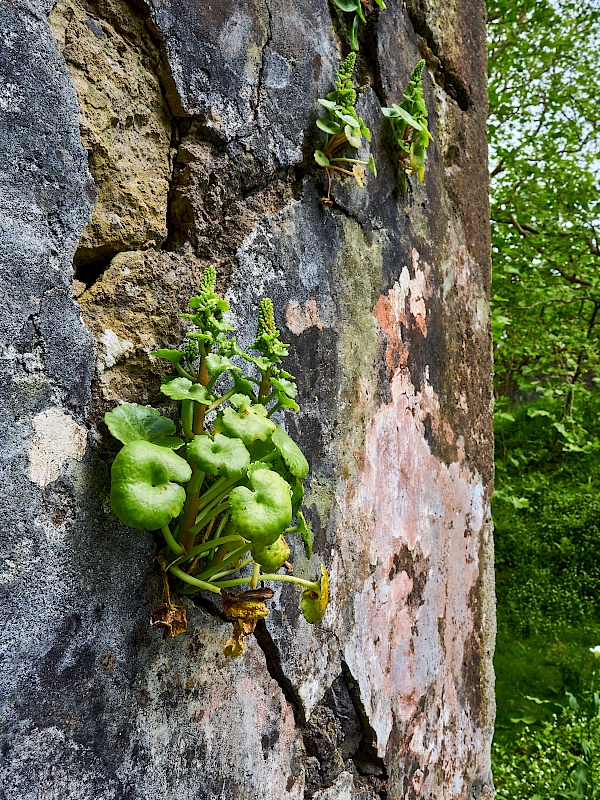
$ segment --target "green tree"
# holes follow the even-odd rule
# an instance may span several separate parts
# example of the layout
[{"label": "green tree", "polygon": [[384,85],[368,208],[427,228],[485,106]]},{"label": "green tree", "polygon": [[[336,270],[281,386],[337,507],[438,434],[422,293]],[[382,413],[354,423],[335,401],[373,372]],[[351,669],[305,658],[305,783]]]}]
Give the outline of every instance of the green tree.
[{"label": "green tree", "polygon": [[[491,194],[494,281],[493,288],[497,411],[500,418],[510,417],[508,406],[516,401],[541,399],[529,414],[544,417],[547,435],[543,448],[536,447],[535,458],[555,458],[563,450],[589,450],[598,446],[598,439],[591,433],[587,408],[591,393],[600,381],[600,199],[598,190],[600,127],[600,5],[598,0],[488,0],[489,25]],[[524,451],[515,457],[523,469],[535,454]]]}]

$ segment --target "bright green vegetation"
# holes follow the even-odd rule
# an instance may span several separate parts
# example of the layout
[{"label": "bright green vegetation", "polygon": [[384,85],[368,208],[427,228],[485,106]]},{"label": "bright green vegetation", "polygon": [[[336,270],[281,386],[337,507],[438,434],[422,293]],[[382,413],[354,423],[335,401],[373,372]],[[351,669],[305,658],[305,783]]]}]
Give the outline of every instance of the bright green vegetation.
[{"label": "bright green vegetation", "polygon": [[343,154],[347,144],[358,150],[361,146],[363,137],[367,142],[371,142],[371,133],[355,110],[357,95],[352,76],[356,61],[356,53],[351,52],[343,62],[338,73],[334,91],[330,92],[325,99],[319,97],[318,101],[328,112],[328,119],[318,118],[315,125],[326,135],[322,150],[315,150],[314,157],[317,164],[325,169],[328,182],[327,196],[322,201],[331,206],[331,171],[352,176],[360,187],[364,189],[365,167],[376,177],[377,173],[372,154],[367,161],[348,157]]},{"label": "bright green vegetation", "polygon": [[[553,411],[550,400],[510,408],[514,421],[499,418],[496,429],[499,486],[509,485],[514,495],[499,496],[494,502],[498,607],[498,637],[496,657],[498,714],[494,752],[494,774],[499,797],[508,800],[550,800],[561,797],[596,798],[591,782],[600,768],[600,720],[594,707],[594,667],[599,664],[589,650],[600,643],[600,462],[596,454],[572,452],[550,461],[543,456],[553,436],[544,416],[530,414],[538,410]],[[596,420],[594,434],[600,431],[600,399],[595,397],[585,409],[590,418]],[[527,455],[529,466],[525,472],[519,462]],[[523,454],[513,462],[511,453]],[[579,794],[560,794],[577,789]]]},{"label": "bright green vegetation", "polygon": [[389,120],[395,145],[399,153],[399,174],[402,191],[406,190],[407,177],[417,173],[419,182],[423,181],[426,152],[429,141],[433,138],[428,129],[427,118],[428,114],[423,97],[422,77],[425,64],[425,60],[420,60],[415,67],[404,93],[404,100],[399,104],[394,104],[388,108],[382,108],[382,112]]},{"label": "bright green vegetation", "polygon": [[[372,8],[372,4],[366,0],[331,0],[333,6],[340,11],[350,14],[353,14],[352,21],[349,28],[344,31],[348,36],[351,48],[355,51],[359,51],[359,42],[358,38],[359,22],[366,23],[365,10],[368,14]],[[383,0],[373,0],[380,9],[385,9],[386,6]]]},{"label": "bright green vegetation", "polygon": [[[280,409],[298,410],[295,378],[279,366],[287,351],[276,328],[271,300],[263,298],[258,309],[258,334],[249,354],[239,348],[224,315],[230,305],[215,293],[216,270],[210,266],[205,272],[197,294],[188,301],[193,313],[182,315],[194,325],[182,350],[157,350],[154,355],[169,360],[176,373],[166,378],[161,388],[166,396],[181,403],[182,438],[177,437],[175,423],[154,409],[134,404],[123,404],[104,416],[111,434],[124,445],[113,462],[111,477],[111,505],[118,518],[133,529],[160,530],[165,543],[158,560],[162,568],[165,599],[158,622],[169,636],[185,631],[185,613],[170,601],[170,587],[182,595],[206,591],[222,596],[223,610],[235,620],[233,636],[224,647],[225,655],[238,656],[244,651],[244,638],[268,612],[264,603],[274,592],[256,588],[260,581],[296,582],[302,590],[300,607],[308,622],[319,623],[327,607],[328,581],[324,566],[316,582],[294,576],[288,560],[291,551],[284,536],[296,535],[302,538],[307,558],[312,556],[312,533],[302,513],[303,484],[310,466],[299,448],[272,416]],[[234,596],[223,590],[248,585],[250,590]],[[289,574],[277,574],[285,565]]]},{"label": "bright green vegetation", "polygon": [[498,616],[497,673],[498,722],[493,755],[495,781],[501,800],[546,800],[600,797],[600,752],[599,699],[592,646],[600,645],[600,391],[600,313],[600,195],[598,191],[600,92],[598,81],[600,18],[597,2],[566,0],[514,4],[511,0],[488,0],[490,63],[490,126],[493,268],[493,319],[496,373],[497,490],[493,508],[496,527]]},{"label": "bright green vegetation", "polygon": [[596,0],[541,0],[527,4],[501,0],[489,0],[490,111],[489,130],[492,174],[492,234],[494,277],[493,294],[497,401],[500,410],[512,400],[535,394],[560,401],[553,405],[546,423],[554,431],[548,447],[550,457],[564,450],[590,449],[588,419],[578,411],[588,394],[598,388],[600,380],[599,314],[600,304],[600,194],[598,190],[600,111],[600,84],[597,79],[599,62],[600,16]]}]

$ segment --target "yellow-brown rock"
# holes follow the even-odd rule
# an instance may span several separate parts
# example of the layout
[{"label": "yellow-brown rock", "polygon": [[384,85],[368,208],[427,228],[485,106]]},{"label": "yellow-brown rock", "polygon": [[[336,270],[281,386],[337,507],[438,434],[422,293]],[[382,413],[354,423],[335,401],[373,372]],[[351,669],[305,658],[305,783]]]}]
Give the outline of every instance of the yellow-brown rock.
[{"label": "yellow-brown rock", "polygon": [[81,138],[88,153],[90,170],[97,186],[98,199],[90,221],[81,238],[75,265],[103,260],[117,252],[161,245],[167,234],[166,217],[170,172],[169,156],[171,132],[171,115],[158,78],[158,50],[146,25],[125,0],[59,0],[49,17],[50,25],[64,57],[79,101]]}]

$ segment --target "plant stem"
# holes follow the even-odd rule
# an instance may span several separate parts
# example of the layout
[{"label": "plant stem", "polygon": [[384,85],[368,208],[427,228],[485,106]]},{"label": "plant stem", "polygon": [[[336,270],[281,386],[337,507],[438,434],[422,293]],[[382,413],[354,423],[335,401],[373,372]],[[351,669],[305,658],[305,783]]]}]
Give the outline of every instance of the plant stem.
[{"label": "plant stem", "polygon": [[177,543],[172,534],[168,525],[166,525],[161,527],[161,531],[165,540],[167,544],[171,550],[175,555],[180,556],[185,555],[185,549],[181,545]]},{"label": "plant stem", "polygon": [[220,588],[215,585],[198,579],[187,574],[177,567],[173,566],[168,569],[172,574],[179,578],[186,583],[199,588],[200,589],[210,591],[214,593],[221,593]]},{"label": "plant stem", "polygon": [[341,158],[331,158],[330,161],[342,161],[350,163],[354,163],[363,165],[367,166],[369,162],[356,159],[347,158],[343,158],[339,157]]},{"label": "plant stem", "polygon": [[[275,581],[295,583],[306,588],[318,591],[319,587],[319,582],[310,582],[295,576],[271,574],[263,574],[259,577],[261,581]],[[217,587],[224,588],[249,584],[251,579],[247,577],[243,578],[214,582],[212,585]]]},{"label": "plant stem", "polygon": [[270,385],[271,371],[271,366],[262,374],[262,379],[259,391],[258,398],[260,401],[262,398],[266,398],[269,392]]},{"label": "plant stem", "polygon": [[193,557],[217,548],[221,545],[233,542],[243,541],[242,537],[238,535],[231,535],[220,538],[215,538],[201,544],[195,546],[188,552],[188,557]]},{"label": "plant stem", "polygon": [[220,505],[216,505],[206,510],[204,514],[200,516],[199,521],[190,529],[189,533],[195,535],[201,531],[202,529],[211,519],[229,508],[229,503],[221,503]]},{"label": "plant stem", "polygon": [[199,503],[199,511],[212,504],[217,496],[220,500],[228,494],[229,490],[239,479],[235,478],[227,479],[223,477],[217,480],[201,497]]},{"label": "plant stem", "polygon": [[239,571],[250,564],[254,560],[251,556],[243,561],[236,567],[232,569],[226,570],[220,573],[216,573],[216,574],[212,576],[213,580],[217,580],[221,578]]},{"label": "plant stem", "polygon": [[252,575],[250,582],[250,589],[255,589],[258,583],[260,574],[260,564],[257,562],[255,562]]},{"label": "plant stem", "polygon": [[210,405],[206,409],[206,413],[213,411],[230,397],[237,392],[237,389],[234,387],[222,396],[218,398]]},{"label": "plant stem", "polygon": [[184,435],[189,442],[194,436],[192,428],[193,424],[193,401],[189,400],[183,400],[182,402],[181,419]]},{"label": "plant stem", "polygon": [[178,361],[173,364],[176,370],[180,376],[184,377],[193,382],[196,382],[196,378],[192,373],[185,370]]},{"label": "plant stem", "polygon": [[342,172],[343,173],[351,176],[354,174],[350,171],[336,166],[330,165],[330,166],[326,168],[329,169]]},{"label": "plant stem", "polygon": [[195,535],[189,531],[194,524],[198,513],[199,499],[199,492],[206,474],[200,471],[192,465],[192,476],[186,487],[186,499],[183,512],[181,527],[182,534],[181,539],[181,544],[185,551],[189,551],[193,544]]},{"label": "plant stem", "polygon": [[[223,568],[227,565],[224,560],[199,573],[197,577],[202,580],[207,580],[217,573],[223,570]],[[248,544],[245,542],[243,546],[235,550],[227,556],[228,563],[232,563],[246,554],[248,550]]]}]

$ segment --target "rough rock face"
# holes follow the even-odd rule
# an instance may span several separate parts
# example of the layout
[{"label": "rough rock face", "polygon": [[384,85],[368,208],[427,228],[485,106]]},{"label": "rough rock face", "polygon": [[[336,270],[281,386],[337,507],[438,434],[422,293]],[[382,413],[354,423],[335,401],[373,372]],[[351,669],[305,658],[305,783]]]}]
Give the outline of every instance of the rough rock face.
[{"label": "rough rock face", "polygon": [[[340,60],[347,52],[346,19],[323,0],[223,0],[8,0],[0,5],[0,200],[2,474],[0,696],[0,800],[293,800],[489,800],[493,795],[489,758],[494,706],[491,658],[494,630],[490,496],[492,481],[488,223],[486,153],[485,7],[480,1],[388,0],[388,9],[368,14],[357,64],[358,108],[370,128],[379,178],[368,177],[365,190],[336,181],[331,209],[321,202],[325,181],[314,165],[316,98],[330,90]],[[305,508],[317,535],[313,558],[293,553],[299,572],[313,578],[324,561],[331,572],[332,600],[322,624],[311,628],[299,614],[295,587],[279,590],[242,659],[230,661],[220,652],[230,626],[208,602],[186,600],[189,632],[165,643],[147,621],[160,595],[153,536],[127,529],[113,517],[108,501],[109,465],[114,447],[100,419],[119,400],[156,403],[162,367],[147,353],[179,343],[186,325],[179,316],[205,265],[214,262],[244,344],[253,337],[255,304],[265,293],[274,299],[278,325],[291,346],[287,368],[298,376],[302,412],[285,423],[312,461]],[[426,58],[425,93],[433,141],[428,151],[425,181],[398,192],[395,159],[378,108],[398,101],[417,58]]]}]

